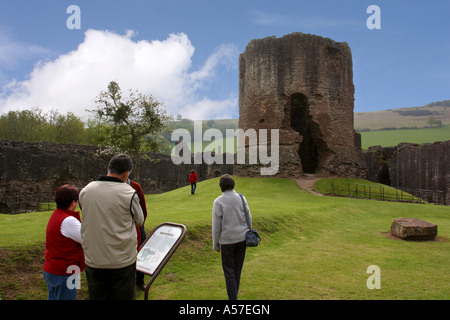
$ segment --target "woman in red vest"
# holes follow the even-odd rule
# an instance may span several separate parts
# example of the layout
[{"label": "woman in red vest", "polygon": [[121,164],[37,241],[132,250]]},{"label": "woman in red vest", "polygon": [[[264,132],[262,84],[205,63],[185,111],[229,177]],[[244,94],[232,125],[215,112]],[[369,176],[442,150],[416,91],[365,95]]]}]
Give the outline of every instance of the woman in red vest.
[{"label": "woman in red vest", "polygon": [[85,269],[84,255],[81,243],[81,224],[80,213],[74,210],[78,207],[79,190],[75,187],[66,184],[58,188],[55,193],[55,200],[58,207],[53,213],[49,220],[46,231],[46,238],[45,259],[43,267],[43,274],[48,286],[48,300],[75,300],[79,287],[80,273]]}]

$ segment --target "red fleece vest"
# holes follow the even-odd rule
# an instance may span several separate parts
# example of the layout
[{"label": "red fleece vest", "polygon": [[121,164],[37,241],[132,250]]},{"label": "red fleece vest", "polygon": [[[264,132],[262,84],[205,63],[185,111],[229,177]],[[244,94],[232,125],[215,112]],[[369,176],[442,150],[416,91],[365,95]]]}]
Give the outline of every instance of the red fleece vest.
[{"label": "red fleece vest", "polygon": [[45,262],[44,260],[43,270],[49,273],[59,275],[71,275],[74,273],[72,272],[67,273],[67,268],[72,265],[80,267],[80,271],[83,271],[85,267],[84,256],[83,250],[81,245],[75,241],[62,235],[61,231],[61,224],[65,218],[70,216],[74,217],[80,221],[80,213],[68,210],[56,209],[50,218],[47,226],[46,235]]}]

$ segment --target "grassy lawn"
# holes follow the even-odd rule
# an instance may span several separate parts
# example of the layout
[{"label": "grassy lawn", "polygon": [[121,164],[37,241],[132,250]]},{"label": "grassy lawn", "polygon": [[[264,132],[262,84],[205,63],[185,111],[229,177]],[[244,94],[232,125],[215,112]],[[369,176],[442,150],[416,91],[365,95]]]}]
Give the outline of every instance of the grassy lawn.
[{"label": "grassy lawn", "polygon": [[[272,178],[236,178],[236,191],[244,193],[249,203],[255,227],[262,235],[262,242],[258,248],[248,248],[241,281],[239,299],[389,299],[450,299],[450,208],[424,204],[411,204],[333,197],[319,197],[302,190],[292,180]],[[221,194],[217,178],[197,183],[197,193],[191,196],[189,186],[162,194],[146,196],[149,214],[146,228],[148,232],[161,223],[170,221],[185,224],[188,229],[188,235],[151,287],[149,299],[227,299],[220,255],[212,250],[211,231],[212,201]],[[0,215],[0,242],[2,262],[0,266],[0,299],[46,299],[46,289],[44,279],[39,280],[46,224],[51,212],[15,215]],[[420,242],[409,242],[387,238],[391,223],[396,217],[413,217],[422,219],[438,225],[438,241]],[[19,262],[26,258],[35,263],[34,275],[36,279],[31,285],[23,286],[7,279],[16,279],[20,269]],[[369,276],[366,272],[369,265],[378,265],[381,271],[381,289],[369,290],[365,283]],[[87,284],[83,277],[80,298],[86,298]],[[11,290],[7,287],[16,286],[16,296],[6,296]],[[139,292],[136,298],[143,299],[143,293]]]}]

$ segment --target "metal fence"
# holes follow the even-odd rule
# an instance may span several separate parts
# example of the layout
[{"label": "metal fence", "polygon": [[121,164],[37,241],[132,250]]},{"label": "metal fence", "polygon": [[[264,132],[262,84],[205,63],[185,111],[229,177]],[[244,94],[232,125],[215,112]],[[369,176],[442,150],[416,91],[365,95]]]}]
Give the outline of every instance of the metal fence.
[{"label": "metal fence", "polygon": [[[424,203],[428,203],[442,205],[448,205],[444,191],[427,190],[407,188],[395,189],[390,188],[388,192],[384,186],[379,186],[359,184],[353,184],[349,183],[345,186],[337,186],[331,181],[332,195],[341,196],[364,199],[371,199],[385,201]],[[14,198],[8,197],[8,201],[0,196],[0,213],[7,214],[16,214],[29,212],[46,211],[52,211],[56,209],[56,204],[53,202],[43,202],[36,198],[34,200],[19,196]]]},{"label": "metal fence", "polygon": [[387,191],[385,187],[379,186],[360,184],[354,184],[348,183],[345,187],[341,186],[335,186],[333,182],[331,182],[332,195],[342,196],[365,199],[371,199],[385,201],[424,203],[428,203],[442,205],[447,205],[446,200],[445,193],[442,191],[429,190],[406,188],[401,188],[393,189],[391,188]]},{"label": "metal fence", "polygon": [[433,204],[442,205],[448,205],[446,197],[445,192],[441,191],[431,190],[418,189],[406,188],[402,188],[400,189],[420,199],[425,202]]}]

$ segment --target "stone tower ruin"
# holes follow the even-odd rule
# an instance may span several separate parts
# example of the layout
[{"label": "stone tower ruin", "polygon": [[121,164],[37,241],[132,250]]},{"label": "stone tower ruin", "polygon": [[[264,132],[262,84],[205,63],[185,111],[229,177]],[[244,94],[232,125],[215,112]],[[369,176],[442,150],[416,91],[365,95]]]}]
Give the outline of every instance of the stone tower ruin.
[{"label": "stone tower ruin", "polygon": [[[285,177],[299,176],[303,173],[312,173],[353,177],[364,177],[365,161],[361,150],[360,135],[354,131],[353,111],[354,107],[354,91],[351,50],[346,42],[341,43],[315,35],[294,33],[279,38],[273,37],[251,40],[239,59],[239,128],[245,130],[253,128],[259,133],[259,129],[279,129],[279,170],[277,175]],[[235,175],[255,176],[260,174],[259,165],[235,165]],[[248,155],[249,143],[246,139],[245,150]]]}]

